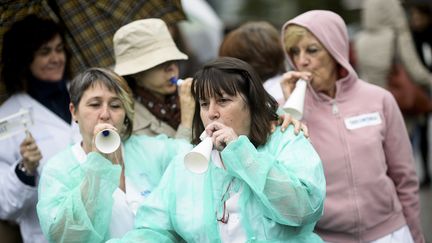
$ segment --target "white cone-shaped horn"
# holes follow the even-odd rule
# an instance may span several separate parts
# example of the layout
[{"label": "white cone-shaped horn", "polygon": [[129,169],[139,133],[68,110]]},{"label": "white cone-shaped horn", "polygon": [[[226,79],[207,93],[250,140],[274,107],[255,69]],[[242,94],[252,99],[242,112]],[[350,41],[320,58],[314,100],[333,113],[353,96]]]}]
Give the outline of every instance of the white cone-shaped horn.
[{"label": "white cone-shaped horn", "polygon": [[95,145],[96,147],[100,152],[108,154],[113,152],[117,150],[121,144],[121,140],[119,134],[115,131],[110,129],[106,129],[99,132],[98,132],[95,138]]},{"label": "white cone-shaped horn", "polygon": [[283,108],[284,111],[289,114],[294,118],[298,120],[302,118],[303,114],[304,104],[304,100],[306,91],[307,83],[305,80],[299,79],[296,83],[295,87],[293,91],[284,105]]},{"label": "white cone-shaped horn", "polygon": [[199,174],[201,174],[207,171],[209,165],[210,155],[213,148],[213,143],[211,137],[205,136],[205,138],[194,148],[188,153],[185,155],[184,160],[185,167],[191,171],[192,172]]}]

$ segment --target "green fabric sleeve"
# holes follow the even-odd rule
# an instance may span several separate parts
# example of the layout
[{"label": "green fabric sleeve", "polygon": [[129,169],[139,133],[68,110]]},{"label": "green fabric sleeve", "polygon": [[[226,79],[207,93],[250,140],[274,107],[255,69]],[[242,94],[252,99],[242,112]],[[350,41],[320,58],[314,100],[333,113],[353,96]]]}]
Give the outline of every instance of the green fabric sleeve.
[{"label": "green fabric sleeve", "polygon": [[163,242],[185,242],[174,231],[170,218],[168,210],[170,202],[173,202],[173,198],[174,194],[170,192],[170,184],[175,176],[175,164],[171,164],[165,173],[158,187],[147,199],[142,207],[140,207],[137,213],[135,220],[134,230],[130,231],[121,239],[113,239],[109,241],[109,243],[126,242],[144,242],[148,243],[152,242],[156,243]]},{"label": "green fabric sleeve", "polygon": [[[160,149],[160,153],[162,156],[161,160],[157,162],[159,163],[163,166],[163,170],[161,176],[165,173],[165,171],[174,158],[178,156],[183,156],[193,148],[193,144],[190,144],[189,140],[181,139],[174,139],[166,137],[166,138],[161,141],[159,149]],[[154,155],[154,150],[150,153]],[[161,136],[156,137],[161,139]],[[161,179],[160,177],[159,180]]]},{"label": "green fabric sleeve", "polygon": [[299,226],[315,222],[322,216],[325,193],[325,180],[321,161],[318,155],[309,142],[302,134],[294,135],[293,127],[291,124],[285,133],[281,133],[280,129],[277,129],[271,136],[268,143],[262,147],[256,149],[246,136],[241,136],[235,141],[229,144],[221,153],[223,161],[227,169],[228,173],[244,181],[249,186],[253,193],[260,203],[265,216],[281,224],[293,226]]},{"label": "green fabric sleeve", "polygon": [[[108,239],[113,201],[112,195],[118,186],[121,170],[120,165],[114,165],[98,153],[89,153],[85,162],[80,165],[70,150],[56,157],[45,166],[39,188],[39,195],[38,212],[44,234],[48,237],[51,242],[67,242],[71,241],[84,242],[102,242]],[[156,137],[140,136],[133,136],[124,144],[125,175],[128,179],[135,182],[139,185],[146,184],[148,189],[153,190],[159,183],[163,174],[172,160],[177,155],[183,155],[193,147],[184,140],[167,138],[164,134]]]},{"label": "green fabric sleeve", "polygon": [[80,164],[74,158],[73,153],[70,150],[51,159],[45,167],[42,174],[39,187],[39,201],[37,205],[37,209],[42,229],[50,242],[102,242],[108,238],[109,232],[109,226],[111,219],[111,213],[113,201],[112,194],[119,184],[121,169],[120,165],[114,165],[98,153],[89,153],[85,162]]},{"label": "green fabric sleeve", "polygon": [[281,240],[277,242],[321,242],[320,238],[312,233],[314,225],[322,213],[325,190],[325,181],[321,161],[309,142],[303,135],[294,136],[292,125],[283,134],[278,128],[270,137],[267,144],[257,149],[252,145],[247,137],[243,136],[229,144],[222,152],[222,159],[225,164],[227,171],[211,163],[207,172],[202,174],[195,174],[185,169],[182,155],[177,156],[169,166],[156,190],[150,195],[139,209],[135,221],[134,230],[129,232],[121,239],[116,239],[108,242],[185,242],[220,242],[219,227],[216,218],[219,203],[225,193],[222,185],[236,177],[233,184],[233,192],[242,189],[239,201],[241,223],[249,240]]},{"label": "green fabric sleeve", "polygon": [[145,243],[176,243],[180,242],[174,237],[166,231],[160,231],[152,229],[142,228],[141,229],[130,231],[121,239],[112,239],[106,242],[109,243],[138,243],[136,242]]},{"label": "green fabric sleeve", "polygon": [[[142,180],[140,176],[141,173],[145,173],[148,181],[155,187],[158,185],[165,171],[175,156],[179,155],[183,155],[192,149],[192,145],[184,139],[176,139],[170,138],[165,135],[161,135],[154,137],[149,137],[145,135],[139,136],[132,136],[126,143],[124,155],[127,161],[132,163],[128,163],[125,169],[125,176],[133,181],[138,181]],[[144,165],[145,169],[142,169]]]}]

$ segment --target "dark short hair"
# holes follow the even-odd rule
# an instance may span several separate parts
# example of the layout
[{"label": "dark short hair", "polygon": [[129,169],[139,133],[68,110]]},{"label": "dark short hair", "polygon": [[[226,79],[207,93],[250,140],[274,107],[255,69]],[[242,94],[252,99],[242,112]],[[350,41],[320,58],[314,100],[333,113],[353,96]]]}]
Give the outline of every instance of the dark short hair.
[{"label": "dark short hair", "polygon": [[192,128],[192,139],[195,144],[199,143],[199,136],[205,129],[200,117],[200,106],[199,101],[206,98],[213,97],[221,97],[223,92],[229,95],[234,96],[238,94],[245,98],[251,114],[251,126],[249,136],[250,141],[257,147],[266,143],[268,137],[271,131],[271,122],[278,119],[276,112],[278,105],[276,101],[264,90],[260,77],[249,64],[239,59],[230,57],[220,57],[206,64],[194,75],[192,85],[192,94],[195,100],[195,111]]},{"label": "dark short hair", "polygon": [[277,29],[269,23],[264,21],[259,21],[255,22],[248,22],[228,33],[221,44],[219,51],[219,56],[228,56],[238,58],[250,64],[257,72],[263,81],[264,81],[285,71],[285,66],[284,62],[285,58],[282,45],[280,41],[280,35]]},{"label": "dark short hair", "polygon": [[131,136],[133,127],[134,107],[134,103],[133,96],[132,92],[130,88],[127,84],[126,80],[114,72],[104,68],[89,68],[76,76],[71,82],[69,91],[71,103],[75,106],[75,109],[78,109],[80,102],[85,91],[94,86],[98,84],[105,86],[109,90],[115,92],[119,97],[126,112],[126,116],[124,122],[125,128],[126,128],[122,137],[124,140]]},{"label": "dark short hair", "polygon": [[[64,43],[63,29],[58,24],[51,20],[42,18],[35,15],[29,15],[24,18],[14,23],[4,35],[3,39],[2,56],[1,60],[2,64],[1,81],[4,82],[8,94],[11,95],[18,92],[27,90],[27,81],[32,75],[30,70],[30,66],[34,59],[36,51],[43,45],[52,40],[57,34],[61,37]],[[69,78],[69,67],[68,61],[66,61],[65,72],[65,78]],[[69,54],[65,48],[66,59],[68,59]]]}]

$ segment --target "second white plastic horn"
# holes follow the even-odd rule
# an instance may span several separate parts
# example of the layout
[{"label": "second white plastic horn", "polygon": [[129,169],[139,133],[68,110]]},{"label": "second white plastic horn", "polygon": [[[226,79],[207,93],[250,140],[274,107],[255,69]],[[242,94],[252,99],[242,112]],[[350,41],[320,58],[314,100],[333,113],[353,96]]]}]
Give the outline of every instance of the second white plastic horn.
[{"label": "second white plastic horn", "polygon": [[103,130],[98,133],[97,134],[95,138],[95,145],[98,150],[103,153],[108,154],[113,152],[117,150],[121,144],[121,140],[119,134],[115,131],[110,129],[107,129]]},{"label": "second white plastic horn", "polygon": [[296,83],[295,87],[288,99],[285,103],[283,107],[283,110],[294,118],[298,120],[302,119],[303,115],[304,104],[304,100],[306,91],[307,83],[305,80],[299,79]]},{"label": "second white plastic horn", "polygon": [[199,144],[188,153],[185,155],[184,160],[185,167],[189,170],[194,173],[201,174],[207,171],[209,164],[209,163],[211,152],[213,148],[213,143],[211,137],[206,136]]}]

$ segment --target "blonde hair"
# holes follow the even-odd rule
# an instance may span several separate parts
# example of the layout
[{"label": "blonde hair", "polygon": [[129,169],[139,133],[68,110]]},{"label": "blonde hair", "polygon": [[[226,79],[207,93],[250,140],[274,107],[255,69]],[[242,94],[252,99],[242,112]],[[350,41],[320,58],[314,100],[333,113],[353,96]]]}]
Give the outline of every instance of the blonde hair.
[{"label": "blonde hair", "polygon": [[285,30],[284,32],[283,41],[284,46],[284,50],[291,58],[291,54],[290,52],[291,48],[295,45],[304,37],[309,34],[311,34],[307,29],[301,26],[297,25],[288,25]]}]

